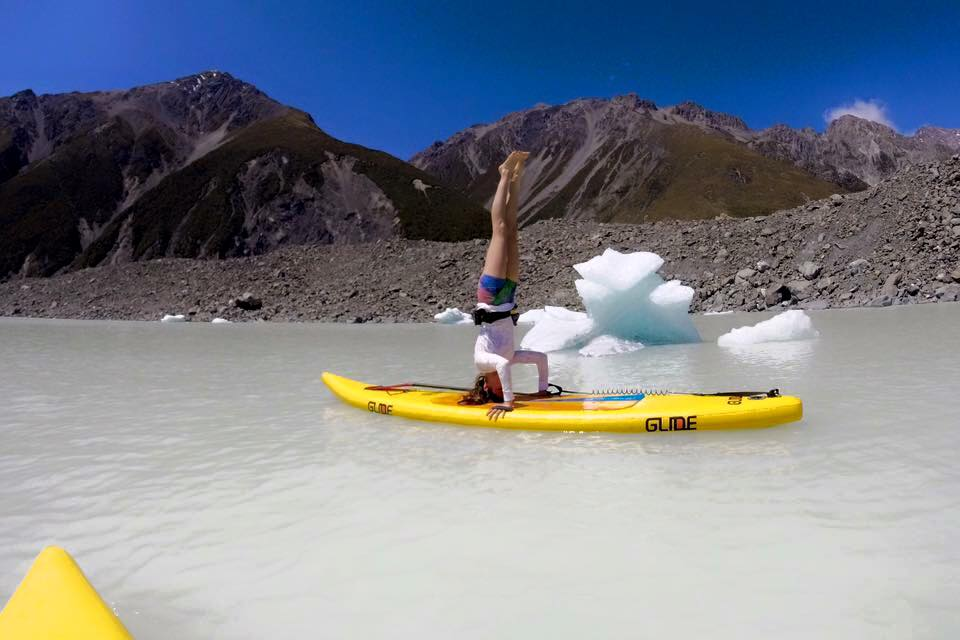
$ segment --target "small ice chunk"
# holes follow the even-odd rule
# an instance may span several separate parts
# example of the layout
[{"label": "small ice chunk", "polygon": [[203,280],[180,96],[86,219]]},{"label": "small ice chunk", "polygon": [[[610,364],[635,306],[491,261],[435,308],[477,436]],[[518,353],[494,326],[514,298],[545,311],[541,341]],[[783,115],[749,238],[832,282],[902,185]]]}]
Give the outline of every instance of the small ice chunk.
[{"label": "small ice chunk", "polygon": [[579,350],[579,355],[590,357],[598,357],[633,352],[641,349],[645,346],[638,342],[623,339],[608,335],[602,335],[593,339],[585,346]]},{"label": "small ice chunk", "polygon": [[457,308],[447,308],[445,311],[435,314],[434,318],[437,323],[450,325],[459,324],[472,324],[473,320],[471,315],[462,311]]},{"label": "small ice chunk", "polygon": [[735,312],[732,310],[726,310],[722,311],[708,311],[704,312],[703,316],[724,315],[729,315]]},{"label": "small ice chunk", "polygon": [[180,322],[184,322],[187,320],[183,314],[170,315],[172,314],[166,314],[161,318],[161,322],[165,323]]},{"label": "small ice chunk", "polygon": [[736,328],[718,338],[718,345],[724,347],[733,347],[751,345],[770,342],[781,342],[816,338],[820,333],[814,329],[810,317],[801,310],[789,310],[753,326],[747,326]]},{"label": "small ice chunk", "polygon": [[545,306],[543,310],[539,310],[543,313],[543,315],[551,318],[569,321],[580,321],[588,317],[587,313],[567,309],[563,307],[553,306]]},{"label": "small ice chunk", "polygon": [[518,324],[534,324],[541,320],[545,316],[545,311],[542,309],[532,309],[519,315],[518,320]]},{"label": "small ice chunk", "polygon": [[594,329],[594,322],[586,313],[571,311],[561,307],[548,306],[543,309],[539,319],[534,326],[524,337],[521,343],[521,348],[545,352],[556,351],[572,348],[584,343],[590,336]]},{"label": "small ice chunk", "polygon": [[693,293],[693,288],[684,285],[678,280],[672,280],[658,286],[650,295],[650,301],[658,306],[681,305],[686,309],[692,301]]},{"label": "small ice chunk", "polygon": [[230,323],[232,322],[228,320],[223,318],[217,317],[211,320],[212,325],[213,324],[225,324]]}]

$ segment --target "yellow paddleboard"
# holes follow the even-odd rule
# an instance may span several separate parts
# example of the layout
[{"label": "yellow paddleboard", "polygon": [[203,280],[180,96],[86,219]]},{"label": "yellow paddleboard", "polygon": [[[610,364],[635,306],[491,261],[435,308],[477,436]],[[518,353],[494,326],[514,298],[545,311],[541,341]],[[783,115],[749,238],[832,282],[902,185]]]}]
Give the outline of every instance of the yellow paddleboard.
[{"label": "yellow paddleboard", "polygon": [[715,430],[768,427],[800,420],[802,416],[802,401],[798,398],[769,393],[708,395],[688,394],[648,394],[637,392],[605,394],[563,394],[548,398],[524,399],[518,396],[514,410],[491,422],[486,413],[492,405],[459,405],[462,392],[425,389],[414,386],[376,386],[324,372],[321,378],[333,393],[348,404],[385,417],[398,417],[471,426],[554,431],[597,431],[642,433]]},{"label": "yellow paddleboard", "polygon": [[0,614],[0,640],[132,640],[132,637],[114,613],[99,596],[70,555],[60,547],[48,547],[39,554],[31,568]]}]

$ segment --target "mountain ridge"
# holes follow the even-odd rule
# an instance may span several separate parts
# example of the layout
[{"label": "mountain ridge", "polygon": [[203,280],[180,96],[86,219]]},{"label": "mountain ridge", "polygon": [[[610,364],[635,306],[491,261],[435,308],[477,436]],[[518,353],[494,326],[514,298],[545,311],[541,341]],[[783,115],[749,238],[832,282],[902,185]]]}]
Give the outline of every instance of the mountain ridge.
[{"label": "mountain ridge", "polygon": [[[307,242],[350,242],[402,236],[436,239],[464,239],[483,234],[490,223],[482,208],[421,171],[388,154],[337,140],[319,129],[308,114],[275,101],[254,86],[221,71],[210,71],[125,90],[40,95],[26,89],[0,101],[0,279],[12,275],[48,275],[64,268],[169,255],[220,257],[271,250],[285,244]],[[229,145],[229,174],[203,159]],[[161,210],[151,210],[142,199],[159,188],[162,194],[149,200]],[[189,183],[192,200],[175,191]],[[258,137],[267,122],[274,139]],[[152,249],[136,238],[155,237]],[[292,175],[293,166],[311,174]]]},{"label": "mountain ridge", "polygon": [[[520,215],[522,224],[553,217],[589,218],[601,221],[637,222],[660,217],[712,217],[718,215],[757,215],[836,192],[837,187],[780,160],[767,158],[749,149],[744,143],[745,125],[739,118],[713,112],[691,102],[661,109],[651,101],[629,94],[609,99],[591,98],[511,113],[496,122],[467,128],[415,155],[410,162],[478,199],[488,199],[495,185],[495,165],[509,148],[530,150]],[[711,189],[697,187],[695,177],[709,177]],[[693,191],[682,193],[671,185],[693,185]]]},{"label": "mountain ridge", "polygon": [[611,98],[587,98],[511,112],[493,123],[472,125],[412,156],[410,164],[379,151],[338,140],[318,128],[309,114],[274,100],[256,87],[221,71],[212,70],[128,89],[38,95],[28,88],[0,100],[0,280],[15,275],[48,275],[64,269],[160,257],[222,257],[263,253],[291,244],[362,242],[397,237],[458,241],[485,235],[490,224],[483,208],[495,190],[498,164],[511,148],[533,150],[523,187],[522,224],[550,218],[612,222],[761,215],[836,193],[861,190],[904,167],[960,151],[960,131],[927,125],[908,137],[882,125],[847,115],[834,120],[824,132],[778,125],[753,131],[741,118],[688,101],[664,107],[632,93]]},{"label": "mountain ridge", "polygon": [[[581,98],[554,106],[542,104],[508,114],[495,122],[473,125],[411,156],[410,162],[479,198],[490,197],[490,172],[497,158],[514,146],[533,152],[530,164],[535,173],[521,215],[526,223],[545,217],[582,217],[584,210],[593,210],[595,219],[630,221],[661,217],[706,217],[726,213],[730,215],[758,215],[837,192],[863,190],[907,165],[946,158],[960,150],[960,131],[929,126],[907,137],[884,125],[847,115],[834,120],[823,133],[780,124],[754,131],[738,116],[710,110],[690,100],[665,107],[631,93],[610,98]],[[702,166],[692,174],[710,175],[714,182],[712,194],[703,189],[697,198],[663,198],[669,187],[661,178],[665,175],[681,175],[677,166],[690,161],[691,146],[694,157],[713,162],[706,172]],[[694,133],[664,133],[679,127],[693,127],[704,135],[696,142]],[[605,127],[609,145],[595,145],[594,133]],[[731,161],[732,151],[716,139],[741,147],[736,161]],[[665,142],[671,137],[685,140],[684,149],[677,149]],[[724,174],[733,178],[740,186],[715,181]],[[753,185],[754,174],[767,176],[766,185]],[[589,176],[595,188],[584,190],[581,178]],[[768,161],[785,163],[802,172],[803,176]],[[557,158],[554,152],[559,147],[576,150]],[[636,157],[638,147],[648,155],[643,161]],[[622,158],[632,157],[631,166],[623,167]],[[617,161],[607,167],[612,152]]]}]

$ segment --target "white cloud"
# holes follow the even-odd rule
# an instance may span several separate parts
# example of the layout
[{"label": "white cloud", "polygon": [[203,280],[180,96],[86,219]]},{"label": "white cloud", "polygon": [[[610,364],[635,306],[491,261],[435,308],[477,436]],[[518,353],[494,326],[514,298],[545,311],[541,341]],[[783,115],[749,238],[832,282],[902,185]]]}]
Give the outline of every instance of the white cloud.
[{"label": "white cloud", "polygon": [[827,124],[844,115],[851,115],[888,126],[896,130],[896,126],[890,118],[888,112],[886,105],[881,101],[876,99],[864,100],[856,99],[852,103],[844,104],[829,109],[824,112],[824,118]]}]

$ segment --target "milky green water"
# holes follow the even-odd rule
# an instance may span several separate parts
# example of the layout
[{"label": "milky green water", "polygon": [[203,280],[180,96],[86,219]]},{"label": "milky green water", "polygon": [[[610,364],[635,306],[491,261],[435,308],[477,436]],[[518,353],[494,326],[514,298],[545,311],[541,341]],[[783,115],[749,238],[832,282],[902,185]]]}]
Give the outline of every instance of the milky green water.
[{"label": "milky green water", "polygon": [[[622,435],[525,433],[408,422],[339,405],[318,381],[322,369],[373,382],[470,382],[473,328],[436,326],[228,325],[0,320],[0,600],[6,600],[43,545],[65,546],[138,639],[283,638],[509,638],[766,637],[789,638],[948,638],[960,635],[960,305],[812,313],[820,339],[730,351],[715,346],[716,335],[763,315],[698,318],[706,342],[598,359],[553,357],[553,379],[573,389],[630,383],[682,391],[778,387],[805,400],[805,421],[769,430]],[[531,371],[518,379],[532,385]]]}]

